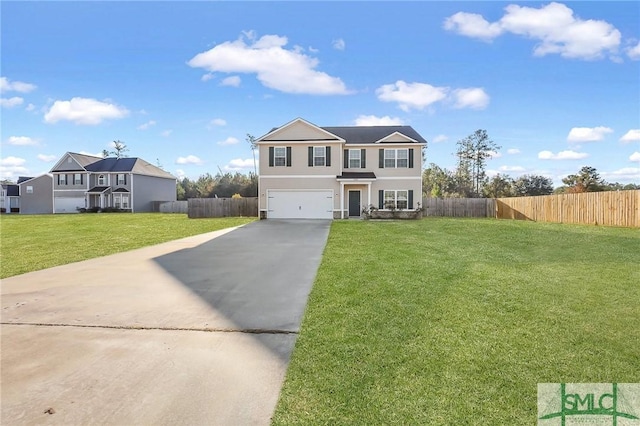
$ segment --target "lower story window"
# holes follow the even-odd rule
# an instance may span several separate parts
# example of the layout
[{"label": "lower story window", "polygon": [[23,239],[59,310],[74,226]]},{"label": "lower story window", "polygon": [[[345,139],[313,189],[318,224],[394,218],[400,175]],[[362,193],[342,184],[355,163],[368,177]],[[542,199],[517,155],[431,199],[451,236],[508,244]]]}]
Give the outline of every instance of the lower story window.
[{"label": "lower story window", "polygon": [[129,195],[127,194],[116,194],[112,197],[114,197],[114,206],[115,208],[128,209],[129,207]]},{"label": "lower story window", "polygon": [[384,190],[384,209],[408,209],[408,190]]}]

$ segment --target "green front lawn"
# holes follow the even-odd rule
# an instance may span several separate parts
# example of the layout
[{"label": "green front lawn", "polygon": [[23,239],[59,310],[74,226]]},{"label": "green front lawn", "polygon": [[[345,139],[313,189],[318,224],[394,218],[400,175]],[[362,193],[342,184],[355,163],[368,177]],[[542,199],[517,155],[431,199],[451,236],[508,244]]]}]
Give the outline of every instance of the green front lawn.
[{"label": "green front lawn", "polygon": [[23,215],[13,214],[0,216],[1,245],[0,250],[0,279],[23,273],[124,251],[248,223],[256,218],[189,219],[183,214],[138,213],[134,214],[105,213],[101,214],[33,215]]},{"label": "green front lawn", "polygon": [[528,425],[537,423],[537,384],[547,382],[640,382],[640,230],[498,220],[433,218],[403,222],[334,221],[273,420],[273,424],[444,424]]}]

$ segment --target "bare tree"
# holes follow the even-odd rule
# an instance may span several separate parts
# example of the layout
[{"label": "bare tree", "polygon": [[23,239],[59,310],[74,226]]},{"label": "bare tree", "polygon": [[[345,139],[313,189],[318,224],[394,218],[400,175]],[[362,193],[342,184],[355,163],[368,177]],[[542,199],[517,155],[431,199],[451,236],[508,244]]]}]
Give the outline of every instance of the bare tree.
[{"label": "bare tree", "polygon": [[109,153],[114,155],[119,159],[125,157],[124,153],[129,151],[125,143],[119,140],[116,140],[112,142],[114,150]]},{"label": "bare tree", "polygon": [[257,149],[256,138],[250,134],[247,134],[246,140],[249,144],[252,151],[253,156],[254,170],[254,175],[258,176],[257,175],[257,170],[256,159],[255,150]]},{"label": "bare tree", "polygon": [[481,195],[481,189],[486,177],[486,161],[492,157],[501,147],[491,140],[485,130],[479,129],[472,134],[459,141],[457,154],[459,160],[458,167],[458,175],[462,178],[463,176],[466,183],[470,181],[472,194],[477,197]]}]

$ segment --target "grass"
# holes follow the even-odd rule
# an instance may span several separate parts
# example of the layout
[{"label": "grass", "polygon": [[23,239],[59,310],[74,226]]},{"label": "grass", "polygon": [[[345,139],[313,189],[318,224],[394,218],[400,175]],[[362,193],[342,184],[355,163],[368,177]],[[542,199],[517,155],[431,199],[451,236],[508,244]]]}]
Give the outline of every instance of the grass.
[{"label": "grass", "polygon": [[640,382],[640,230],[479,219],[428,219],[398,222],[334,221],[273,420],[273,425],[304,424],[510,424],[537,424],[537,383],[584,382]]},{"label": "grass", "polygon": [[256,219],[247,218],[188,219],[186,215],[180,214],[138,213],[136,214],[79,214],[57,215],[1,215],[0,220],[1,235],[0,258],[0,279],[32,271],[120,252],[247,223]]}]

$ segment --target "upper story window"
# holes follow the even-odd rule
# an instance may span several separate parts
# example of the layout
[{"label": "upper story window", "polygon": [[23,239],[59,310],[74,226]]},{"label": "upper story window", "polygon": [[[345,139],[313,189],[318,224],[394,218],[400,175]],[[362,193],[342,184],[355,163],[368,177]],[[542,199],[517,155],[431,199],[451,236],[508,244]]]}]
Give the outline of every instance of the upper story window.
[{"label": "upper story window", "polygon": [[405,148],[401,149],[384,149],[383,161],[381,161],[381,167],[388,168],[406,168],[413,167],[410,160],[410,149]]},{"label": "upper story window", "polygon": [[106,186],[106,175],[102,174],[98,176],[97,183],[98,186]]},{"label": "upper story window", "polygon": [[67,183],[67,178],[66,174],[62,174],[58,175],[58,184],[61,185],[66,185]]},{"label": "upper story window", "polygon": [[125,185],[126,183],[126,175],[124,174],[117,174],[117,184],[120,185]]},{"label": "upper story window", "polygon": [[269,167],[275,167],[273,166],[284,167],[291,167],[291,147],[272,147],[274,146],[268,148],[269,156]]},{"label": "upper story window", "polygon": [[27,185],[26,188],[26,193],[31,194],[33,193],[33,186]]},{"label": "upper story window", "polygon": [[351,168],[361,168],[361,150],[359,149],[349,149],[348,158],[348,167]]},{"label": "upper story window", "polygon": [[314,146],[313,149],[313,165],[314,167],[319,166],[325,166],[326,164],[326,147],[324,146]]},{"label": "upper story window", "polygon": [[286,166],[286,147],[275,147],[274,150],[274,165],[277,166]]},{"label": "upper story window", "polygon": [[81,185],[83,182],[82,174],[78,173],[75,173],[74,176],[74,185]]}]

